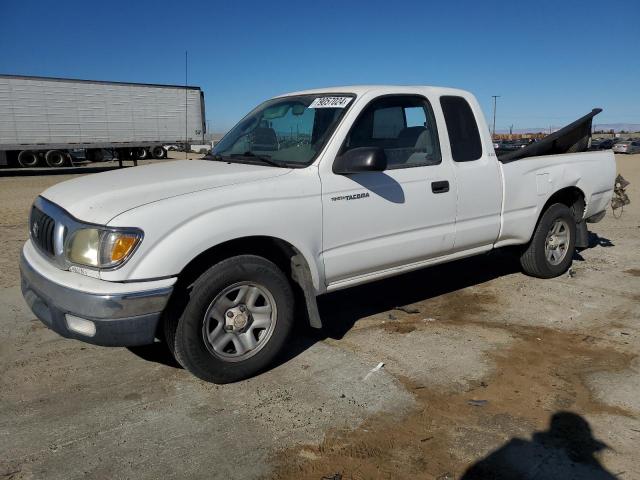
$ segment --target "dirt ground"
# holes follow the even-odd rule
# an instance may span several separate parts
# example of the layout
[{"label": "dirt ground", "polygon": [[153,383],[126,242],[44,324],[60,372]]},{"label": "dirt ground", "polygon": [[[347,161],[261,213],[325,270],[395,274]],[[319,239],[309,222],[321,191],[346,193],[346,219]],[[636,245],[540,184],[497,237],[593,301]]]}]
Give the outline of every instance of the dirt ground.
[{"label": "dirt ground", "polygon": [[640,155],[617,157],[618,170],[632,183],[628,191],[633,202],[618,220],[609,213],[602,222],[591,226],[591,247],[577,254],[571,274],[547,281],[523,276],[509,255],[500,252],[448,264],[322,297],[320,306],[325,328],[319,332],[301,328],[286,355],[268,372],[244,382],[222,386],[203,383],[175,366],[159,345],[135,349],[95,347],[57,336],[37,321],[20,298],[17,258],[28,231],[26,221],[32,199],[44,189],[71,176],[57,175],[0,178],[0,234],[3,238],[0,264],[0,478],[161,478],[394,479],[585,479],[640,479],[640,358]]}]

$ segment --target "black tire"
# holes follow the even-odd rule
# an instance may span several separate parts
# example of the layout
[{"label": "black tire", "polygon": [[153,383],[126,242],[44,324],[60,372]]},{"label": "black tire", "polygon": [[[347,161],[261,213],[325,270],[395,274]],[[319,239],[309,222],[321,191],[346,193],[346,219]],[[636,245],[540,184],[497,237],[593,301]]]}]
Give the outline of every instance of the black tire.
[{"label": "black tire", "polygon": [[48,166],[52,168],[57,168],[64,167],[67,162],[67,154],[59,150],[49,150],[45,155],[45,161]]},{"label": "black tire", "polygon": [[[188,301],[179,318],[168,319],[165,323],[165,338],[177,361],[185,368],[200,379],[219,384],[233,382],[248,378],[266,369],[273,361],[284,346],[293,326],[294,316],[294,295],[286,276],[275,264],[261,257],[250,255],[242,255],[227,259],[213,266],[198,278],[190,291]],[[268,292],[273,303],[270,315],[272,326],[264,330],[265,339],[258,338],[256,348],[232,360],[233,352],[224,358],[212,351],[214,347],[205,340],[207,325],[205,317],[214,303],[219,300],[226,290],[244,282],[248,282]],[[242,308],[243,303],[237,303],[228,309]],[[234,343],[228,340],[229,346],[233,350]],[[226,321],[229,309],[224,316]],[[247,309],[251,309],[247,301]]]},{"label": "black tire", "polygon": [[21,167],[28,168],[32,168],[37,166],[40,162],[38,152],[25,150],[20,152],[18,156],[18,162]]},{"label": "black tire", "polygon": [[167,153],[165,149],[161,146],[155,146],[151,151],[153,157],[157,159],[160,159],[165,158]]},{"label": "black tire", "polygon": [[[552,278],[561,275],[568,270],[572,262],[575,250],[576,234],[576,225],[575,218],[571,211],[566,205],[557,203],[550,206],[542,215],[531,240],[520,256],[520,263],[525,273],[538,278]],[[546,246],[550,231],[556,222],[565,224],[568,236],[567,246],[563,256],[557,259],[557,264],[548,258]]]},{"label": "black tire", "polygon": [[138,148],[133,149],[133,157],[138,160],[143,160],[147,158],[148,156],[148,152],[146,148],[142,147],[138,147]]}]

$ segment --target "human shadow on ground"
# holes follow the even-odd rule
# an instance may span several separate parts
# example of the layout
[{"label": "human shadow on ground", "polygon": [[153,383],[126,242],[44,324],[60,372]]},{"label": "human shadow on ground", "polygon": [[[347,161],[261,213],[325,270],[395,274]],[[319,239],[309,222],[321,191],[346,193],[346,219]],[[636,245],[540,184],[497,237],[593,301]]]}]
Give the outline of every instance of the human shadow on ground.
[{"label": "human shadow on ground", "polygon": [[595,454],[610,447],[593,436],[590,425],[582,416],[571,412],[562,411],[556,413],[551,417],[548,430],[534,433],[531,440],[514,438],[468,468],[459,480],[517,480],[534,479],[557,480],[612,480],[618,477],[606,469],[595,456]]}]

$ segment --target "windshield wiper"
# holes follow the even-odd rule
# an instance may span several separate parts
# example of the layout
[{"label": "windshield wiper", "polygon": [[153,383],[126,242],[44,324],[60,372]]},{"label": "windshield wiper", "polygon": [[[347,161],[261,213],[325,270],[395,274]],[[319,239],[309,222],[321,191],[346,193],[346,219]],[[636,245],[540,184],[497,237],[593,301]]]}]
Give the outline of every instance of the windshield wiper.
[{"label": "windshield wiper", "polygon": [[269,155],[257,155],[251,151],[247,151],[242,154],[234,153],[229,155],[229,157],[236,158],[245,158],[258,160],[266,164],[273,166],[283,168],[287,166],[282,163],[272,159]]}]

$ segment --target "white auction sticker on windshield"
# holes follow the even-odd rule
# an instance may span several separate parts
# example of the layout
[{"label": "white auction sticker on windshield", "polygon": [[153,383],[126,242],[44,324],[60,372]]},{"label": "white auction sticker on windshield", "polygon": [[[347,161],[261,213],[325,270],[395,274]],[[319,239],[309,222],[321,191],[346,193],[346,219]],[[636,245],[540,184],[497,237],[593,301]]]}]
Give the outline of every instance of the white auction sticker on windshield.
[{"label": "white auction sticker on windshield", "polygon": [[353,97],[335,97],[318,97],[310,104],[308,108],[342,108],[346,107],[349,103]]}]

